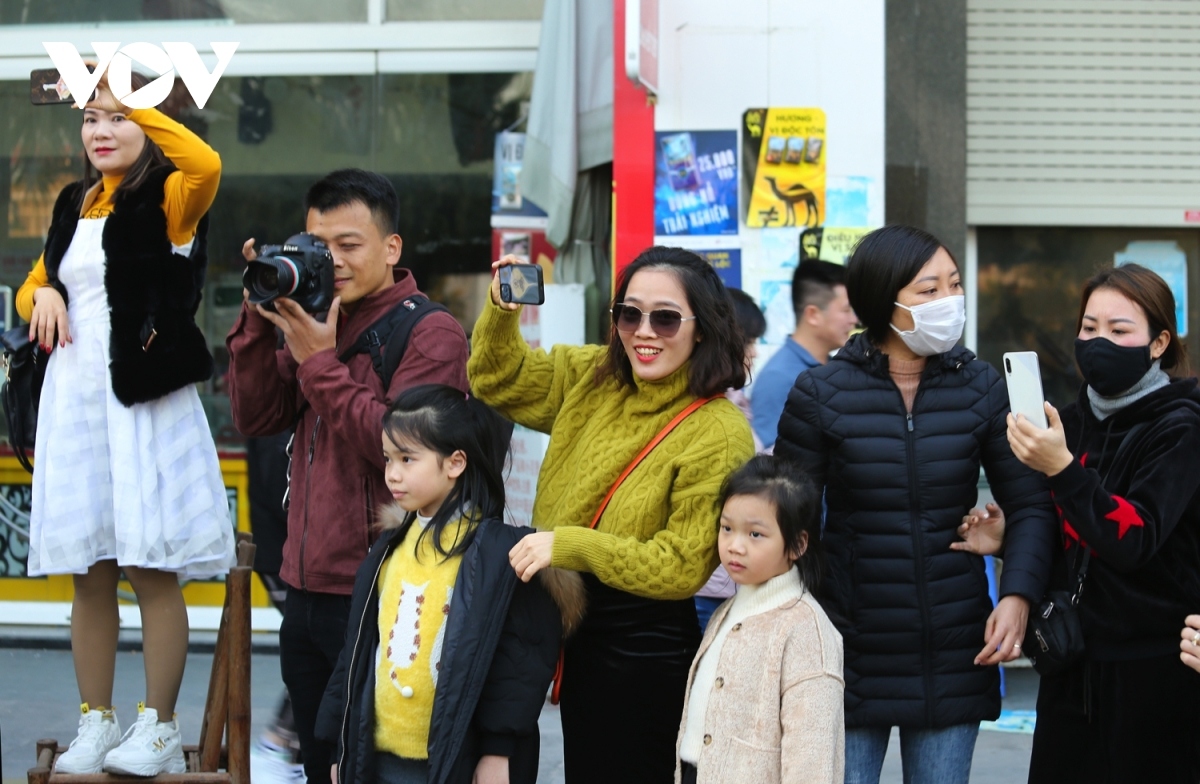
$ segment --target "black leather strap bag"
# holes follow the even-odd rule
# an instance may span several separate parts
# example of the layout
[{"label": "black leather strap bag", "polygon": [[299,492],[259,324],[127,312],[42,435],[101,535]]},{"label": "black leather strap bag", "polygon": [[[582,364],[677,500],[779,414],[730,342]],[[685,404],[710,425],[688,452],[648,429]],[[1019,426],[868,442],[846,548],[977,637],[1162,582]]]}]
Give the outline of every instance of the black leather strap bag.
[{"label": "black leather strap bag", "polygon": [[0,392],[8,429],[8,440],[20,464],[32,474],[33,468],[28,456],[34,446],[36,430],[38,405],[45,372],[46,359],[38,344],[29,340],[29,326],[25,325],[14,328],[0,334],[3,356],[0,363],[6,379]]},{"label": "black leather strap bag", "polygon": [[[1085,654],[1085,642],[1080,613],[1078,608],[1091,555],[1090,549],[1081,543],[1083,553],[1077,573],[1071,575],[1068,567],[1072,590],[1049,590],[1037,607],[1031,609],[1024,640],[1025,652],[1037,672],[1043,676],[1060,674]],[[1125,455],[1126,447],[1134,445],[1135,437],[1148,426],[1149,422],[1142,422],[1132,427],[1123,439],[1111,465],[1116,465]]]}]

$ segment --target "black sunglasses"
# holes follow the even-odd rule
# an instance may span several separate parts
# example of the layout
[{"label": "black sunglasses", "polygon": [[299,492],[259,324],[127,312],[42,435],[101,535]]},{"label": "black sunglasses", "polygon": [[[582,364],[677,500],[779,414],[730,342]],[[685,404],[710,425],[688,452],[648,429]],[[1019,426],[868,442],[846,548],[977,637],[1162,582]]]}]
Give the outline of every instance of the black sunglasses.
[{"label": "black sunglasses", "polygon": [[621,303],[616,303],[612,309],[613,321],[619,331],[629,333],[636,331],[642,323],[644,317],[648,316],[650,327],[656,335],[666,338],[672,337],[677,334],[683,321],[696,320],[696,316],[683,317],[681,313],[673,310],[659,309],[646,313],[634,306]]}]

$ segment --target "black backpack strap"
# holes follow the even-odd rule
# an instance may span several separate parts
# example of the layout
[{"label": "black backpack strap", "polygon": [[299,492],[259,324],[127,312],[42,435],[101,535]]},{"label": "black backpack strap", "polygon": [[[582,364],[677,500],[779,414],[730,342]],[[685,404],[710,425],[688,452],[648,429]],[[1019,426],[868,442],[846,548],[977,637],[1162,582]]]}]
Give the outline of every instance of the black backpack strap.
[{"label": "black backpack strap", "polygon": [[384,347],[381,377],[385,394],[404,356],[412,332],[425,317],[438,312],[450,313],[443,305],[421,297],[411,297],[402,302],[402,308],[406,308],[410,300],[414,300],[416,306],[402,319],[395,325]]},{"label": "black backpack strap", "polygon": [[380,378],[385,392],[401,362],[413,330],[422,319],[434,312],[449,312],[445,307],[421,295],[413,295],[404,299],[391,310],[365,330],[356,341],[339,355],[339,360],[344,363],[352,356],[359,353],[369,353],[373,367]]}]

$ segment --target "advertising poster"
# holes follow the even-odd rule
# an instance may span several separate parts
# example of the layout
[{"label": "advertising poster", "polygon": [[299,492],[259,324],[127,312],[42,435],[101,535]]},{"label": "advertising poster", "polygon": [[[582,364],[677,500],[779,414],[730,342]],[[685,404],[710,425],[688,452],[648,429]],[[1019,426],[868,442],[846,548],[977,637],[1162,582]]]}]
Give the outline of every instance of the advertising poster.
[{"label": "advertising poster", "polygon": [[522,166],[525,138],[525,133],[501,132],[496,135],[494,153],[494,173],[492,211],[493,215],[543,217],[547,214],[540,208],[522,196],[519,186],[519,174]]},{"label": "advertising poster", "polygon": [[656,132],[655,233],[659,236],[704,235],[736,235],[738,231],[738,189],[736,131],[698,131],[694,132]]},{"label": "advertising poster", "polygon": [[744,185],[745,224],[752,228],[813,227],[823,225],[825,221],[826,149],[826,124],[823,110],[816,108],[765,108],[747,110],[743,115],[742,144],[742,181]]},{"label": "advertising poster", "polygon": [[694,251],[699,255],[707,260],[712,265],[726,287],[742,289],[741,250],[736,248],[723,248],[721,249],[704,249]]},{"label": "advertising poster", "polygon": [[850,256],[859,240],[872,230],[864,227],[826,227],[807,229],[800,234],[800,245],[803,260],[822,260],[845,265],[848,261]]}]

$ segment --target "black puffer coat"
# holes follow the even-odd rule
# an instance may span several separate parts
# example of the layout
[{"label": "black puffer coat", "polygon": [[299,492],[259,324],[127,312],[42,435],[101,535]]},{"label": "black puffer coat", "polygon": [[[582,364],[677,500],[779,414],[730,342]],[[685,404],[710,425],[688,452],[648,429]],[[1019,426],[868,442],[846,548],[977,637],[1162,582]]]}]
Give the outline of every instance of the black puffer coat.
[{"label": "black puffer coat", "polygon": [[1054,512],[1044,478],[1018,463],[1006,440],[1007,390],[997,371],[962,347],[929,358],[910,415],[889,373],[887,357],[858,334],[827,365],[799,375],[781,418],[775,454],[804,464],[825,492],[827,512],[824,536],[830,571],[821,591],[845,641],[846,721],[849,727],[894,726],[938,728],[998,717],[1000,706],[997,667],[976,667],[973,660],[983,646],[985,623],[992,609],[982,557],[949,549],[964,514],[976,503],[980,464],[984,467],[997,502],[1007,515],[1006,548],[1000,595],[1017,594],[1035,603],[1043,594],[1057,537]]}]

